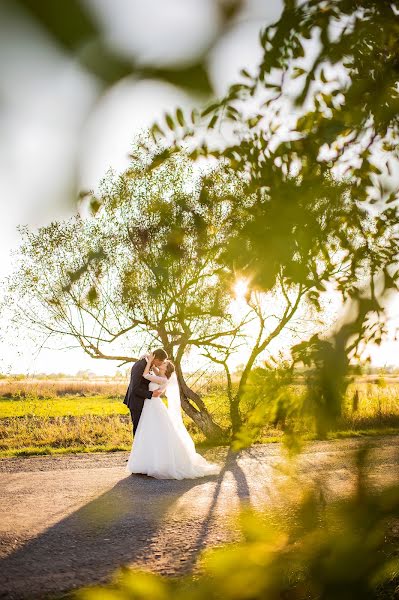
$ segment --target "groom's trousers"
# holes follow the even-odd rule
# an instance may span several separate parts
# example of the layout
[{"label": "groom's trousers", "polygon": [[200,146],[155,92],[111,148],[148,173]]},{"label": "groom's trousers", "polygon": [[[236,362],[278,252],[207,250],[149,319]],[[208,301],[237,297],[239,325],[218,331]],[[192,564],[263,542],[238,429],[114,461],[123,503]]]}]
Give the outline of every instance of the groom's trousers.
[{"label": "groom's trousers", "polygon": [[143,373],[147,363],[144,357],[134,364],[132,368],[130,381],[124,400],[124,404],[129,408],[133,424],[133,433],[136,432],[139,421],[143,408],[145,400],[152,397],[152,393],[149,389],[149,381],[143,378]]},{"label": "groom's trousers", "polygon": [[133,426],[133,434],[135,434],[137,429],[140,418],[143,408],[145,400],[140,398],[136,397],[135,402],[135,406],[131,408],[130,407],[130,412],[132,420]]}]

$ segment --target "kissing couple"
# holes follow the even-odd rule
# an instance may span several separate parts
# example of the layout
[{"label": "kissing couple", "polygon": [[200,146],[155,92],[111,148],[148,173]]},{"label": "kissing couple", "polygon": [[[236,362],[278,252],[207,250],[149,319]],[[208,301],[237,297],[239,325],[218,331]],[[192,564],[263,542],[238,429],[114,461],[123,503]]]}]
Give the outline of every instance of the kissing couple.
[{"label": "kissing couple", "polygon": [[[187,430],[182,419],[179,387],[174,365],[164,349],[158,349],[137,360],[131,370],[131,378],[124,402],[128,407],[132,417],[134,438],[126,469],[130,474],[137,473],[144,474],[159,479],[190,479],[219,474],[220,466],[207,462],[195,449],[194,443]],[[168,406],[166,407],[160,396],[166,395]]]}]

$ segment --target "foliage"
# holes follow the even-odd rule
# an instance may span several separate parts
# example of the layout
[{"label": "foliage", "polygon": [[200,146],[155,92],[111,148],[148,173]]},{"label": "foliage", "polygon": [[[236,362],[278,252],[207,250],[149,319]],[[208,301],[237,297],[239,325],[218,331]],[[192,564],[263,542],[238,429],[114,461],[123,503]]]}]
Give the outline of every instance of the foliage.
[{"label": "foliage", "polygon": [[[211,89],[206,66],[208,48],[206,47],[188,64],[184,57],[169,66],[151,64],[148,60],[144,62],[139,55],[134,58],[128,57],[111,43],[99,24],[95,14],[83,0],[70,0],[55,6],[52,0],[43,0],[39,3],[31,0],[17,0],[13,3],[3,2],[2,10],[13,10],[17,19],[21,22],[21,28],[23,32],[24,19],[28,18],[46,34],[55,46],[48,49],[48,54],[61,50],[79,62],[86,71],[101,81],[105,88],[130,75],[141,78],[156,78],[173,84],[193,93],[209,94]],[[228,2],[217,2],[216,11],[219,27],[215,28],[214,39],[209,41],[210,47],[221,36],[240,10],[242,2],[235,0]]]},{"label": "foliage", "polygon": [[266,423],[282,424],[285,435],[283,440],[287,443],[293,440],[292,433],[293,426],[299,434],[300,426],[300,418],[303,413],[303,388],[302,395],[294,384],[294,377],[293,370],[287,365],[283,364],[279,366],[268,365],[268,368],[259,367],[253,370],[249,376],[245,391],[244,398],[256,398],[256,404],[235,436],[233,442],[233,448],[237,450],[249,446],[256,439]]},{"label": "foliage", "polygon": [[[236,234],[226,255],[234,265],[247,270],[255,282],[267,289],[272,287],[281,267],[288,281],[317,283],[314,299],[336,269],[335,260],[345,258],[346,266],[338,278],[340,291],[354,298],[359,292],[359,280],[383,270],[386,286],[394,285],[395,277],[387,270],[397,255],[397,235],[389,236],[397,222],[397,189],[389,176],[397,163],[395,144],[398,128],[399,94],[397,84],[397,7],[395,2],[353,2],[346,0],[320,2],[311,0],[300,3],[287,1],[281,19],[261,34],[264,57],[254,78],[243,72],[244,81],[232,86],[227,96],[203,110],[201,124],[212,131],[215,118],[228,128],[232,122],[237,130],[236,143],[220,142],[217,148],[212,136],[193,150],[191,156],[213,156],[224,161],[233,171],[245,174],[250,194],[257,200],[241,211]],[[181,127],[173,151],[196,135],[196,128]],[[244,107],[250,102],[250,116]],[[316,37],[319,43],[307,44]]]}]

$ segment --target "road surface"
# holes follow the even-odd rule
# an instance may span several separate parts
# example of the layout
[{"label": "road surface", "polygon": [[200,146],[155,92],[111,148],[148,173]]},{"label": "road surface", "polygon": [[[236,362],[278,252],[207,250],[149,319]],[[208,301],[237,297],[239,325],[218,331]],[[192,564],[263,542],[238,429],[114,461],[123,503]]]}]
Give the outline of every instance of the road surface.
[{"label": "road surface", "polygon": [[[0,597],[9,599],[42,598],[63,593],[82,586],[109,580],[120,565],[129,565],[168,575],[184,573],[194,568],[202,549],[236,539],[240,536],[232,525],[231,514],[246,503],[258,509],[281,501],[281,485],[288,479],[280,444],[256,445],[236,455],[229,453],[227,447],[203,451],[205,456],[223,467],[220,476],[185,481],[157,480],[140,475],[130,476],[125,471],[127,453],[73,455],[54,457],[11,458],[0,460],[0,500],[1,504],[0,539]],[[315,442],[306,447],[298,460],[299,474],[305,481],[322,480],[327,497],[351,493],[355,481],[352,468],[355,451],[365,441],[352,439],[332,442]],[[370,479],[373,485],[385,485],[397,481],[396,467],[399,448],[399,435],[371,439],[373,446]]]}]

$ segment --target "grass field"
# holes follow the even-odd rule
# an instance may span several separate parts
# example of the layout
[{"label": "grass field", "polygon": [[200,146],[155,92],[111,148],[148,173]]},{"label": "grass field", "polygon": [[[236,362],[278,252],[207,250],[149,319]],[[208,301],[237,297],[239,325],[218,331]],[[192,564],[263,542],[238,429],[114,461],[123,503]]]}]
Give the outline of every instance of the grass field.
[{"label": "grass field", "polygon": [[120,397],[109,398],[103,395],[96,396],[79,397],[49,398],[41,399],[34,396],[30,396],[19,399],[0,398],[0,419],[15,417],[43,417],[41,418],[70,416],[79,417],[87,415],[109,416],[110,415],[128,415],[129,411],[122,401]]},{"label": "grass field", "polygon": [[[23,380],[17,381],[1,380],[0,385],[0,456],[128,450],[131,445],[131,429],[130,416],[122,401],[126,388],[126,383],[122,381],[45,381]],[[331,437],[342,437],[388,433],[399,433],[399,379],[380,378],[372,381],[363,378],[350,386],[343,415]],[[215,420],[223,427],[228,427],[228,404],[219,386],[206,389],[204,399]],[[267,425],[258,437],[257,442],[274,442],[282,438],[283,430]],[[197,445],[205,445],[207,441],[192,421],[185,417],[186,425]],[[359,403],[357,411],[353,411],[352,399],[356,389],[358,391]],[[314,434],[311,425],[306,437],[313,438]]]}]

